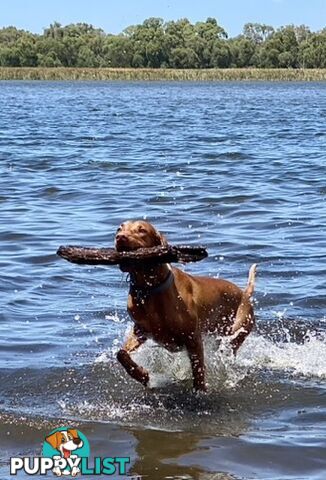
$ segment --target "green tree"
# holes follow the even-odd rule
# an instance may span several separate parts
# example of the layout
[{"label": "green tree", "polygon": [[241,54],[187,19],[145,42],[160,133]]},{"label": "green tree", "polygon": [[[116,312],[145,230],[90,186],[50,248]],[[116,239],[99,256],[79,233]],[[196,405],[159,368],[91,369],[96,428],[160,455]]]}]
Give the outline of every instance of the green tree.
[{"label": "green tree", "polygon": [[130,67],[132,62],[133,54],[130,41],[128,37],[122,36],[111,36],[107,38],[103,48],[103,53],[104,57],[102,66],[113,67]]},{"label": "green tree", "polygon": [[300,54],[301,66],[307,68],[326,68],[326,29],[324,29],[320,32],[316,33],[310,35],[305,41],[301,43],[300,48]]},{"label": "green tree", "polygon": [[248,23],[244,25],[243,32],[244,37],[250,40],[256,44],[260,44],[264,42],[270,38],[274,32],[274,28],[268,25],[256,23]]},{"label": "green tree", "polygon": [[243,36],[240,36],[231,40],[229,43],[231,59],[231,62],[230,66],[237,67],[247,67],[254,66],[256,62],[256,53],[258,48],[256,44],[251,40]]},{"label": "green tree", "polygon": [[210,62],[209,66],[211,67],[226,68],[230,66],[232,60],[231,51],[229,46],[227,42],[223,40],[219,40],[214,42],[210,54]]},{"label": "green tree", "polygon": [[0,29],[0,66],[95,67],[107,66],[116,67],[147,67],[196,68],[259,67],[326,68],[325,58],[326,30],[314,33],[305,25],[282,27],[275,31],[272,26],[256,23],[248,23],[244,26],[242,35],[229,39],[225,30],[220,26],[215,18],[210,17],[203,21],[192,23],[186,18],[165,22],[160,18],[148,18],[141,24],[128,27],[120,34],[116,35],[107,34],[101,29],[87,23],[79,23],[63,25],[56,21],[45,28],[42,36],[10,26]]},{"label": "green tree", "polygon": [[227,35],[224,29],[218,25],[217,20],[213,18],[209,18],[204,22],[197,22],[194,26],[193,33],[194,39],[192,39],[196,46],[194,49],[200,60],[200,67],[206,68],[220,66],[228,66],[229,51],[226,42]]},{"label": "green tree", "polygon": [[94,52],[92,50],[89,45],[83,45],[79,48],[78,53],[78,55],[76,61],[76,66],[79,67],[99,67],[100,63]]},{"label": "green tree", "polygon": [[55,52],[51,51],[49,52],[44,54],[40,53],[37,54],[38,61],[38,65],[41,67],[58,67],[62,66],[62,65]]},{"label": "green tree", "polygon": [[171,50],[170,59],[169,63],[172,68],[182,68],[186,69],[191,68],[198,68],[199,64],[199,59],[196,53],[193,49],[185,47],[178,47]]},{"label": "green tree", "polygon": [[163,20],[159,18],[149,18],[144,21],[142,25],[137,25],[133,27],[130,27],[124,31],[124,34],[129,40],[135,57],[142,61],[143,66],[148,67],[157,68],[167,61],[165,46],[165,35],[163,27]]},{"label": "green tree", "polygon": [[37,41],[36,46],[38,59],[38,63],[40,66],[53,67],[58,66],[62,66],[61,60],[64,56],[64,46],[58,38],[54,38],[50,36],[43,36]]},{"label": "green tree", "polygon": [[50,26],[48,28],[44,29],[44,37],[49,37],[53,39],[62,39],[64,34],[64,30],[61,24],[60,23],[55,21],[52,25],[51,23]]},{"label": "green tree", "polygon": [[1,29],[0,30],[0,45],[14,45],[18,40],[24,36],[31,36],[32,34],[23,30],[18,30],[16,27],[10,26],[9,27],[5,27]]},{"label": "green tree", "polygon": [[15,47],[11,47],[11,48],[4,46],[0,46],[0,66],[9,67],[17,67],[21,66],[20,61],[20,55],[19,50]]},{"label": "green tree", "polygon": [[299,46],[296,35],[295,28],[291,25],[289,26],[281,27],[266,40],[260,50],[260,65],[258,66],[271,68],[276,67],[287,68],[291,67],[296,68],[299,64]]},{"label": "green tree", "polygon": [[308,40],[312,33],[309,27],[305,25],[302,25],[298,26],[293,26],[297,42],[300,44],[302,42]]}]

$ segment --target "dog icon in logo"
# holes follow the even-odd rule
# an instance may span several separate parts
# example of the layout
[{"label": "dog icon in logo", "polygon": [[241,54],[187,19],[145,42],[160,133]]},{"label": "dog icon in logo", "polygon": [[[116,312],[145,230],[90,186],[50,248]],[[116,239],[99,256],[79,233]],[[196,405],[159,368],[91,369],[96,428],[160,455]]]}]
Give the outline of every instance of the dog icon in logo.
[{"label": "dog icon in logo", "polygon": [[[56,459],[61,458],[74,460],[80,457],[72,452],[83,447],[84,443],[76,429],[61,429],[63,430],[56,431],[45,438],[46,442],[50,444],[52,448],[58,451],[61,455],[55,455],[51,458]],[[75,476],[80,473],[80,469],[76,466],[72,466],[71,470],[66,469],[62,471],[61,468],[57,467],[53,468],[52,472],[58,476],[65,475],[70,475]]]}]

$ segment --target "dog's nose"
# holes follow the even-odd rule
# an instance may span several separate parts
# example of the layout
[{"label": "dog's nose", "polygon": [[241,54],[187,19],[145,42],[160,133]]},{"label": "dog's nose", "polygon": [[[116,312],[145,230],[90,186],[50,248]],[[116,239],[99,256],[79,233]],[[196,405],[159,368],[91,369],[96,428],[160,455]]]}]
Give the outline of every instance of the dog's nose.
[{"label": "dog's nose", "polygon": [[75,445],[79,445],[81,443],[81,439],[79,438],[75,438],[74,437],[73,442]]},{"label": "dog's nose", "polygon": [[128,237],[126,235],[122,234],[118,234],[115,241],[116,243],[116,247],[118,248],[122,248],[127,247],[129,242],[128,241]]},{"label": "dog's nose", "polygon": [[123,234],[117,234],[116,237],[116,241],[118,242],[122,242],[127,241],[127,236]]},{"label": "dog's nose", "polygon": [[121,233],[122,234],[118,233],[120,234],[117,234],[115,243],[117,251],[121,251],[125,250],[129,248],[129,240],[127,236]]}]

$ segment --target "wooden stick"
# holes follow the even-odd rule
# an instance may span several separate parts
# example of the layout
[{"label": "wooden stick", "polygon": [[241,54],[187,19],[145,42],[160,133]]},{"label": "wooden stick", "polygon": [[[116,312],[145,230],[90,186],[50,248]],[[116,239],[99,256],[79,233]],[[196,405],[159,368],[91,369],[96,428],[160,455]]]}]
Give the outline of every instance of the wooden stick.
[{"label": "wooden stick", "polygon": [[96,248],[76,246],[60,246],[57,252],[59,256],[70,262],[78,264],[97,265],[117,265],[117,264],[138,266],[152,264],[179,262],[194,262],[202,260],[208,256],[206,248],[199,246],[172,246],[160,246],[149,248],[141,248],[131,251],[119,252],[113,248]]}]

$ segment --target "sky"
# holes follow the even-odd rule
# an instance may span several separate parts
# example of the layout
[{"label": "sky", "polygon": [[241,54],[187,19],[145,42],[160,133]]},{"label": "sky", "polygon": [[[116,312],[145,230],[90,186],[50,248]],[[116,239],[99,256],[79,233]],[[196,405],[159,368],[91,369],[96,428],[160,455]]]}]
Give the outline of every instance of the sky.
[{"label": "sky", "polygon": [[241,33],[243,25],[248,22],[264,23],[276,27],[289,24],[301,25],[306,24],[313,30],[318,30],[326,26],[326,0],[181,0],[48,0],[0,0],[1,11],[0,20],[0,27],[11,25],[37,33],[42,33],[43,29],[55,20],[63,24],[82,22],[90,23],[97,27],[101,27],[106,33],[118,33],[131,24],[141,23],[147,17],[161,17],[165,20],[174,20],[186,17],[192,22],[204,20],[208,17],[215,17],[220,25],[225,28],[231,38]]}]

